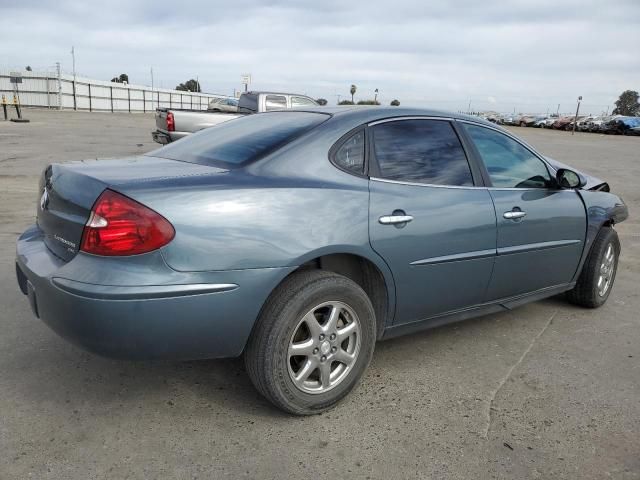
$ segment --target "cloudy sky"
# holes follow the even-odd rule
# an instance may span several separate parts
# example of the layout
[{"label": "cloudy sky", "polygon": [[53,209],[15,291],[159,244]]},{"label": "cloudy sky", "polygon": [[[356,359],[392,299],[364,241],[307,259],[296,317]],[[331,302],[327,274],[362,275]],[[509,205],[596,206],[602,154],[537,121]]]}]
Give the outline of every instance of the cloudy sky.
[{"label": "cloudy sky", "polygon": [[640,90],[640,0],[468,0],[450,1],[400,0],[389,1],[331,0],[299,1],[115,0],[96,2],[89,0],[0,0],[0,16],[3,20],[0,47],[0,69],[31,66],[36,70],[51,68],[59,60],[64,72],[72,72],[70,49],[75,46],[77,75],[105,80],[124,72],[133,84],[150,84],[150,67],[154,69],[155,83],[168,89],[197,75],[204,91],[229,94],[240,87],[240,74],[252,73],[252,88],[294,91],[328,99],[331,104],[348,96],[351,83],[357,84],[356,100],[372,98],[376,87],[383,103],[398,98],[403,105],[430,106],[447,110],[488,109],[529,112],[564,111],[573,110],[577,96],[582,95],[585,112],[598,113],[610,106],[624,89]]}]

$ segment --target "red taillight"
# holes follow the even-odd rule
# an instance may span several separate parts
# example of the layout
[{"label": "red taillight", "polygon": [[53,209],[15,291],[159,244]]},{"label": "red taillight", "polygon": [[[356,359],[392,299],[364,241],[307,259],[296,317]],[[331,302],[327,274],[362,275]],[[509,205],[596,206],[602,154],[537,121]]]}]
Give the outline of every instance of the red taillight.
[{"label": "red taillight", "polygon": [[174,116],[172,112],[168,112],[166,118],[167,131],[171,132],[175,131],[175,125]]},{"label": "red taillight", "polygon": [[95,202],[88,221],[84,229],[80,249],[91,254],[107,256],[122,256],[146,253],[164,246],[172,240],[175,234],[175,230],[169,221],[156,212],[141,204],[125,196],[110,190],[105,190]]}]

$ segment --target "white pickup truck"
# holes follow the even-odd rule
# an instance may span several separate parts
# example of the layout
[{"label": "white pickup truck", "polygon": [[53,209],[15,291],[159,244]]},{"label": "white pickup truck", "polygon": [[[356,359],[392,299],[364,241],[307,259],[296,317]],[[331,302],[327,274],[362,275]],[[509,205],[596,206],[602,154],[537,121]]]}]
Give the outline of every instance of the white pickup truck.
[{"label": "white pickup truck", "polygon": [[317,102],[311,98],[304,95],[297,94],[256,91],[242,93],[238,102],[237,113],[232,113],[162,108],[157,108],[155,117],[156,125],[156,131],[152,132],[153,140],[162,144],[166,144],[184,137],[192,133],[227,121],[248,114],[277,110],[318,106]]}]

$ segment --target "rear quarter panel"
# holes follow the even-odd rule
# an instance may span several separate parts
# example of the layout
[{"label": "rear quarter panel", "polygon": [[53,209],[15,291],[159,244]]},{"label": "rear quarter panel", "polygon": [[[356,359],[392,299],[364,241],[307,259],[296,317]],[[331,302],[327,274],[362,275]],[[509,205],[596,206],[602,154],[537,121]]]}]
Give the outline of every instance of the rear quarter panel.
[{"label": "rear quarter panel", "polygon": [[315,256],[333,252],[352,253],[369,248],[368,231],[368,182],[362,178],[350,185],[326,182],[319,184],[291,182],[281,179],[277,183],[244,176],[233,180],[225,177],[225,182],[192,188],[137,193],[136,197],[168,218],[176,229],[176,237],[162,252],[168,266],[179,271],[205,271],[277,267],[298,265]]}]

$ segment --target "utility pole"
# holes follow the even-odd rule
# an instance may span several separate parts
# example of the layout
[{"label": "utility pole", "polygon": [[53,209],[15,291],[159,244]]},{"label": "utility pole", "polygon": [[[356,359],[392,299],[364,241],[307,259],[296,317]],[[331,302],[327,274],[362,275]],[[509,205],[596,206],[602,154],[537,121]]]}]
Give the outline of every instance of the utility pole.
[{"label": "utility pole", "polygon": [[558,104],[557,109],[556,115],[558,118],[559,114],[560,104]]},{"label": "utility pole", "polygon": [[578,114],[579,114],[580,103],[582,99],[582,95],[578,97],[576,113],[574,119],[572,134],[573,136],[576,130]]},{"label": "utility pole", "polygon": [[471,110],[471,98],[469,101],[468,107],[467,114],[470,114]]},{"label": "utility pole", "polygon": [[74,46],[72,46],[71,53],[72,58],[73,80],[73,94],[74,110],[77,110],[76,91],[76,80],[75,59],[75,51]]}]

